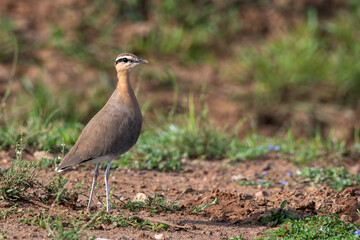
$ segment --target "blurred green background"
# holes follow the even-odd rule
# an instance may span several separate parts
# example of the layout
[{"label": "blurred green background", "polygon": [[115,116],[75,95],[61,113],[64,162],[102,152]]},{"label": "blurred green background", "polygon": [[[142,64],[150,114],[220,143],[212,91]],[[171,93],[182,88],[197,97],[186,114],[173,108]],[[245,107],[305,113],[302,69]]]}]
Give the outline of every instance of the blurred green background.
[{"label": "blurred green background", "polygon": [[[207,151],[216,147],[225,148],[229,145],[222,137],[213,137],[211,130],[216,129],[234,138],[241,138],[251,131],[266,136],[292,134],[301,137],[318,136],[351,142],[357,141],[360,111],[360,2],[356,0],[231,0],[227,1],[209,0],[184,1],[166,0],[94,1],[88,0],[2,0],[0,7],[0,82],[1,105],[0,118],[0,148],[9,149],[22,136],[27,148],[44,149],[58,152],[72,145],[84,125],[104,104],[113,90],[116,82],[114,60],[118,53],[131,52],[151,62],[149,66],[141,66],[132,73],[132,82],[144,114],[144,130],[162,128],[167,131],[164,124],[171,124],[169,130],[179,134],[183,129],[194,132],[204,128],[209,130],[192,138],[187,135],[179,140],[207,146]],[[215,149],[210,158],[221,156]],[[195,149],[194,157],[203,154]]]}]

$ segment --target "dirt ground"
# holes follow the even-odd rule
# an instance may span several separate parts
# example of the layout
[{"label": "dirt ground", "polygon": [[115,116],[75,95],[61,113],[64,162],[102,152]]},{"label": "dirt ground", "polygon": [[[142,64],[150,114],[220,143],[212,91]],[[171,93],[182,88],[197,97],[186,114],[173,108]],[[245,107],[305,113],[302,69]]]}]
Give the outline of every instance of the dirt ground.
[{"label": "dirt ground", "polygon": [[[297,181],[295,171],[299,168],[284,160],[270,157],[267,159],[231,164],[225,161],[202,161],[194,162],[186,161],[182,171],[176,172],[161,172],[153,170],[111,169],[110,183],[113,189],[112,201],[116,203],[117,207],[112,209],[112,215],[135,216],[143,220],[170,225],[169,229],[158,232],[131,227],[118,227],[104,224],[100,228],[84,231],[87,235],[110,239],[227,239],[242,234],[245,239],[253,239],[278,226],[261,223],[260,218],[264,216],[269,216],[270,210],[278,211],[281,203],[287,199],[286,210],[300,216],[322,214],[314,210],[322,210],[324,214],[337,213],[343,221],[358,222],[359,218],[356,214],[356,209],[360,208],[359,204],[360,188],[356,187],[349,187],[341,192],[337,192],[328,187],[316,188],[311,186],[307,183]],[[28,201],[18,204],[18,213],[5,220],[0,220],[0,229],[6,231],[8,239],[42,239],[51,238],[47,231],[35,225],[31,226],[20,223],[19,219],[28,216],[31,209],[38,215],[42,211],[49,211],[51,207],[40,202],[36,192],[32,192]],[[143,193],[151,198],[156,194],[170,200],[180,202],[180,209],[172,213],[151,213],[147,211],[133,212],[121,208],[128,199],[132,200],[138,193]],[[75,168],[64,173],[70,181],[65,187],[71,189],[74,184],[85,179],[84,187],[75,191],[89,195],[88,190],[91,186],[93,166]],[[65,206],[61,205],[59,209],[61,215],[76,218],[81,212],[85,212],[88,198],[79,194],[79,198],[73,205]],[[105,191],[103,178],[98,177],[99,184],[96,190],[96,195],[93,205],[93,212],[99,211],[105,199]],[[236,182],[242,179],[272,181],[272,186],[268,188],[256,186],[241,186]],[[204,211],[191,215],[190,210],[194,207],[207,202],[212,202],[217,196],[219,204],[208,207]],[[55,176],[55,172],[49,169],[38,174],[40,179],[45,182]],[[0,211],[9,207],[8,202],[1,202]],[[7,165],[4,158],[0,160],[2,166]],[[287,183],[281,186],[282,181]]]}]

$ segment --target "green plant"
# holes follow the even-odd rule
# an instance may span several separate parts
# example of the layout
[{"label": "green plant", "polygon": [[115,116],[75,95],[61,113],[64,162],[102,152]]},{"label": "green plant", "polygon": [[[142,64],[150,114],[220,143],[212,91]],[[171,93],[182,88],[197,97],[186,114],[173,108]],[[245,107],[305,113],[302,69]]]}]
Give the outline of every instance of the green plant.
[{"label": "green plant", "polygon": [[239,236],[235,236],[228,239],[230,240],[242,240],[243,239],[243,235],[241,234]]},{"label": "green plant", "polygon": [[36,169],[35,164],[31,162],[28,163],[22,160],[22,156],[23,150],[22,141],[16,145],[16,159],[12,167],[6,172],[0,171],[0,199],[6,199],[15,201],[26,198],[26,193],[28,189],[34,186],[36,182],[34,173]]},{"label": "green plant", "polygon": [[74,239],[83,239],[85,235],[79,231],[79,227],[78,225],[73,223],[70,229],[64,227],[68,225],[68,223],[64,222],[59,213],[55,218],[51,217],[44,218],[44,224],[47,230],[53,239],[59,240]]},{"label": "green plant", "polygon": [[360,180],[360,175],[354,175],[348,172],[342,165],[340,168],[335,168],[331,167],[325,168],[319,168],[315,167],[309,168],[304,168],[296,172],[299,177],[300,177],[301,181],[307,181],[316,186],[320,186],[324,184],[329,185],[335,190],[340,191],[344,189],[345,187],[359,184]]},{"label": "green plant", "polygon": [[41,188],[45,191],[45,197],[39,199],[44,203],[49,204],[50,204],[55,201],[56,203],[61,204],[70,203],[74,203],[77,201],[78,195],[76,192],[70,192],[68,189],[64,188],[64,187],[68,180],[67,179],[62,177],[57,173],[55,177],[51,179],[49,183],[47,184],[38,183]]},{"label": "green plant", "polygon": [[207,201],[207,202],[200,205],[196,207],[193,207],[190,212],[190,213],[195,214],[199,212],[205,211],[204,210],[208,207],[209,207],[213,205],[219,204],[218,198],[216,197],[213,202],[209,203],[209,201]]},{"label": "green plant", "polygon": [[258,180],[260,181],[250,180],[241,180],[236,183],[242,186],[262,186],[268,188],[272,186],[270,185],[272,185],[270,181]]},{"label": "green plant", "polygon": [[291,220],[280,227],[280,228],[266,232],[264,237],[257,238],[258,240],[269,239],[275,239],[279,238],[284,239],[329,239],[333,240],[338,239],[358,239],[358,235],[355,235],[360,227],[360,225],[356,223],[346,223],[340,220],[337,215],[330,215],[328,216],[318,216],[306,217],[302,219],[298,220]]},{"label": "green plant", "polygon": [[296,218],[284,209],[287,203],[287,200],[285,200],[281,203],[279,211],[277,213],[272,210],[270,210],[270,216],[262,217],[260,220],[261,222],[266,224],[271,223],[275,225],[284,223],[294,219]]},{"label": "green plant", "polygon": [[37,165],[39,168],[44,169],[50,168],[54,168],[60,163],[61,159],[61,157],[58,157],[50,158],[45,155],[46,156],[43,156],[38,160]]},{"label": "green plant", "polygon": [[16,212],[17,208],[17,202],[16,204],[6,209],[2,209],[0,212],[0,218],[4,220]]},{"label": "green plant", "polygon": [[[123,215],[113,216],[108,214],[107,212],[102,211],[97,213],[93,216],[91,220],[89,220],[85,226],[90,226],[88,227],[96,229],[100,227],[101,227],[102,224],[112,225],[116,227],[126,227],[131,226],[135,228],[149,229],[150,230],[154,231],[167,230],[170,226],[160,223],[154,223],[148,220],[145,220],[139,217],[135,216],[124,217]],[[88,216],[85,216],[81,215],[80,218],[82,219],[84,218],[88,218]]]},{"label": "green plant", "polygon": [[154,198],[150,201],[130,201],[130,200],[125,204],[124,204],[123,208],[132,211],[136,211],[144,209],[149,211],[153,213],[166,212],[173,212],[177,211],[180,205],[180,203],[171,201],[159,196],[158,195],[154,193]]}]

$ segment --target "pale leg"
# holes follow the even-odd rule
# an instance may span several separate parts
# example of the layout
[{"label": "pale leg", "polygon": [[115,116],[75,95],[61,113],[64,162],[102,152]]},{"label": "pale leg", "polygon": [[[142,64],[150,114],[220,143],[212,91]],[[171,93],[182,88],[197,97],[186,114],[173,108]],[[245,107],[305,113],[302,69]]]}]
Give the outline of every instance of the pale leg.
[{"label": "pale leg", "polygon": [[108,182],[110,167],[112,161],[110,160],[108,163],[105,173],[105,177],[106,193],[106,203],[107,201],[106,209],[109,214],[110,212],[110,207],[109,190],[109,184]]},{"label": "pale leg", "polygon": [[94,173],[92,187],[89,200],[87,209],[88,209],[89,214],[92,211],[90,211],[92,199],[94,192],[96,181],[99,174],[99,163],[97,163]]}]

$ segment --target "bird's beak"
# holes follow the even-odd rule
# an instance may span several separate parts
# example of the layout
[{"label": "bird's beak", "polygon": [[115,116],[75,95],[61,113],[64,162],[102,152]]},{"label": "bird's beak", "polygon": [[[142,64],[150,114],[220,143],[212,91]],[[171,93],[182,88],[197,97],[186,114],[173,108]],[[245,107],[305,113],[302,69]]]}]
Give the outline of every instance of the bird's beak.
[{"label": "bird's beak", "polygon": [[137,61],[137,63],[143,64],[142,63],[148,64],[150,63],[146,60],[142,59],[139,58]]}]

